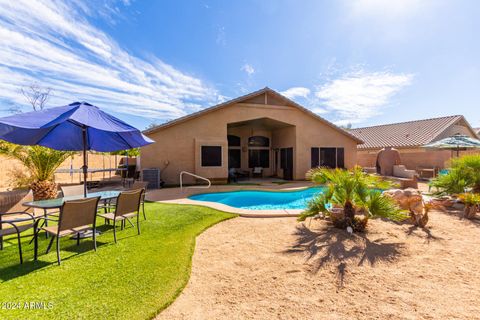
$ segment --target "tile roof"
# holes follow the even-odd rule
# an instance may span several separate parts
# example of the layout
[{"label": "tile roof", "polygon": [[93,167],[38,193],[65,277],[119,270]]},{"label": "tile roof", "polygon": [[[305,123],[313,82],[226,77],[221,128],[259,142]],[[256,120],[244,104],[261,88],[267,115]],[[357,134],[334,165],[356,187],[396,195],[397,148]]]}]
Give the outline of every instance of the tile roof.
[{"label": "tile roof", "polygon": [[449,127],[464,118],[460,115],[420,120],[389,124],[360,128],[351,129],[350,132],[365,142],[364,144],[358,145],[358,149],[376,149],[386,147],[417,147],[432,142],[435,138]]}]

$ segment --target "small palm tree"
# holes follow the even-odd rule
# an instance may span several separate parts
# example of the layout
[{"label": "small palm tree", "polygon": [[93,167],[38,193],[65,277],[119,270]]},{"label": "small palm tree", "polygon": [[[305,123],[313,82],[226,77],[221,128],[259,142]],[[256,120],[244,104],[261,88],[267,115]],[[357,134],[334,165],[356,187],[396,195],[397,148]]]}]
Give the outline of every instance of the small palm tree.
[{"label": "small palm tree", "polygon": [[0,141],[0,154],[10,158],[15,159],[22,163],[24,167],[28,170],[28,175],[26,180],[33,192],[35,200],[56,198],[57,193],[57,186],[53,180],[55,171],[65,160],[75,153],[71,152],[59,151],[44,147],[38,146],[25,146],[9,143],[4,141]]},{"label": "small palm tree", "polygon": [[[317,184],[326,186],[326,191],[315,197],[309,204],[307,209],[298,219],[302,221],[309,217],[322,213],[332,218],[332,220],[337,227],[351,227],[356,231],[362,231],[366,226],[368,219],[373,218],[382,217],[394,220],[403,220],[409,217],[398,206],[394,200],[382,194],[381,189],[386,189],[391,187],[391,183],[382,180],[376,176],[369,175],[363,172],[360,167],[356,167],[350,171],[339,169],[317,168],[310,170],[307,174],[307,178]],[[332,214],[332,207],[338,207],[343,210],[343,214],[339,217]],[[363,214],[363,219],[356,217],[357,214]]]},{"label": "small palm tree", "polygon": [[480,154],[474,154],[472,155],[467,155],[457,158],[451,160],[451,168],[447,174],[440,175],[432,181],[432,186],[436,188],[438,194],[458,194],[463,193],[468,190],[470,190],[475,193],[480,193]]}]

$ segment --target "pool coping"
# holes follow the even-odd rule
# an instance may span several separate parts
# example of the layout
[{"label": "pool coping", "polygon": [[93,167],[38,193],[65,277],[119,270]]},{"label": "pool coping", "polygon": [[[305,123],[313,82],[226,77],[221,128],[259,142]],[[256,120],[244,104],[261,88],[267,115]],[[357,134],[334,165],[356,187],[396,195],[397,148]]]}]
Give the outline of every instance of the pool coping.
[{"label": "pool coping", "polygon": [[304,210],[300,209],[286,209],[264,210],[254,210],[239,208],[234,207],[223,204],[217,202],[201,201],[194,200],[187,198],[183,198],[179,199],[171,200],[156,201],[161,203],[176,204],[191,205],[195,205],[213,208],[218,210],[236,214],[243,217],[257,217],[261,218],[274,217],[296,217],[300,215]]},{"label": "pool coping", "polygon": [[[239,187],[231,186],[218,186],[218,188],[204,189],[189,189],[188,192],[184,191],[182,192],[179,188],[159,189],[156,191],[151,190],[147,194],[147,200],[153,201],[161,203],[172,204],[194,205],[207,207],[226,212],[237,214],[242,217],[259,218],[288,217],[297,217],[305,210],[301,209],[283,209],[261,210],[255,210],[238,208],[216,202],[194,200],[187,198],[193,195],[200,194],[224,192],[245,191],[258,191],[281,192],[285,192],[297,190],[307,189],[314,186],[313,184],[305,182],[292,185],[284,185],[283,187],[275,186],[275,187],[263,185],[257,186],[243,186]],[[160,195],[162,193],[169,193],[169,195],[164,194]],[[302,184],[301,187],[297,184]],[[164,199],[158,199],[158,197],[162,198]]]}]

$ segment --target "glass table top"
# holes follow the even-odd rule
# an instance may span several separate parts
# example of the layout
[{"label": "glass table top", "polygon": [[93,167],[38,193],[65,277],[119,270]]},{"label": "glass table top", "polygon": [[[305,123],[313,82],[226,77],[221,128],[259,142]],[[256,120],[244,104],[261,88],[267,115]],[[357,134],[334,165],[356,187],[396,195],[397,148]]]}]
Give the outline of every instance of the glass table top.
[{"label": "glass table top", "polygon": [[[65,201],[83,199],[84,197],[82,194],[77,196],[71,196],[60,198],[45,200],[32,201],[23,203],[23,205],[28,207],[48,209],[51,208],[60,208]],[[86,198],[95,197],[99,197],[100,195],[101,200],[107,200],[117,198],[121,191],[115,191],[104,191],[88,193]]]}]

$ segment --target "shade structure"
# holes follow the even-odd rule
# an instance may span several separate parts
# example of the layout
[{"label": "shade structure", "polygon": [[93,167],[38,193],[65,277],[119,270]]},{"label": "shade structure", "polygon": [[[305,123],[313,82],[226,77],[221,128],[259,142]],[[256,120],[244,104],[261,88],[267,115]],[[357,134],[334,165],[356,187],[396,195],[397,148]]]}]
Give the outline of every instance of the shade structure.
[{"label": "shade structure", "polygon": [[451,150],[457,152],[457,158],[461,150],[474,149],[480,148],[480,140],[475,138],[464,135],[457,134],[456,135],[439,140],[423,146],[424,148],[433,149]]},{"label": "shade structure", "polygon": [[144,135],[136,128],[86,102],[75,102],[68,105],[31,112],[0,118],[0,139],[13,143],[23,145],[38,145],[64,151],[83,151],[84,161],[83,169],[84,179],[84,196],[88,193],[86,189],[87,171],[86,151],[91,150],[105,152],[109,152],[134,148],[144,146],[154,142]]}]

